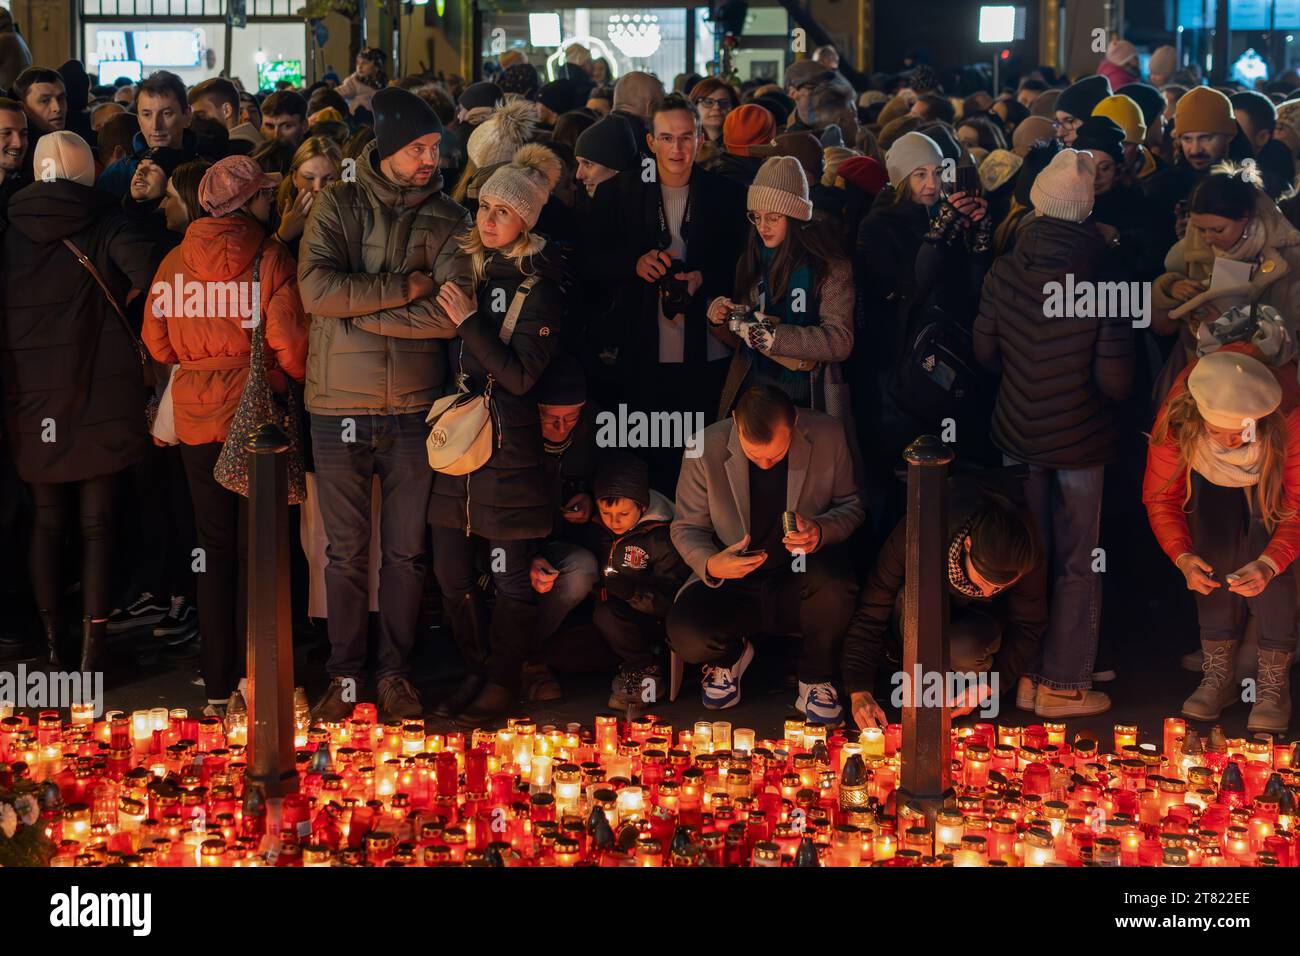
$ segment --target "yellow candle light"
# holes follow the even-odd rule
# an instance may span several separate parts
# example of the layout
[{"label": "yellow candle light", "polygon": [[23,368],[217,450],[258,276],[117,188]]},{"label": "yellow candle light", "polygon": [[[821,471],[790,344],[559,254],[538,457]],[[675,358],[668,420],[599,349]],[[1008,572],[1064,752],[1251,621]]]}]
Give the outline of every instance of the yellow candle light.
[{"label": "yellow candle light", "polygon": [[708,721],[700,721],[695,723],[692,738],[692,750],[696,754],[713,752],[712,742],[713,724]]},{"label": "yellow candle light", "polygon": [[860,736],[861,752],[864,757],[885,757],[885,743],[883,729],[876,727],[871,727],[863,730]]},{"label": "yellow candle light", "polygon": [[893,858],[897,849],[895,835],[887,833],[880,833],[875,836],[872,844],[873,848],[873,862],[882,863]]},{"label": "yellow candle light", "polygon": [[711,726],[713,751],[731,750],[732,745],[732,724],[727,721],[714,721]]},{"label": "yellow candle light", "polygon": [[[94,724],[94,705],[91,701],[83,703],[74,703],[70,704],[71,721],[72,725]],[[9,705],[0,703],[0,719],[11,715],[12,709]]]},{"label": "yellow candle light", "polygon": [[803,742],[804,720],[796,718],[791,718],[784,721],[784,738],[789,744],[791,749],[796,751],[804,749]]},{"label": "yellow candle light", "polygon": [[132,732],[133,744],[137,750],[147,749],[152,737],[152,721],[149,710],[135,710],[132,715]]},{"label": "yellow candle light", "polygon": [[738,752],[752,752],[755,747],[755,741],[756,735],[754,729],[744,728],[736,728],[732,734],[732,749]]}]

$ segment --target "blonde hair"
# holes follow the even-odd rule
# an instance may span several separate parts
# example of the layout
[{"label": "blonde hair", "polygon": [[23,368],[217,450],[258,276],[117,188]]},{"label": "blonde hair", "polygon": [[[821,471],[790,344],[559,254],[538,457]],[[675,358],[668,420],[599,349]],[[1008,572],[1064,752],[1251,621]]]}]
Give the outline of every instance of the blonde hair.
[{"label": "blonde hair", "polygon": [[510,246],[504,249],[490,249],[484,245],[477,225],[462,234],[458,241],[460,248],[471,257],[474,278],[476,285],[484,280],[487,260],[492,254],[499,254],[515,262],[521,272],[526,275],[531,274],[526,261],[543,247],[544,239],[531,233],[525,223],[520,234]]},{"label": "blonde hair", "polygon": [[324,136],[316,135],[309,137],[298,147],[293,156],[287,172],[277,188],[276,197],[278,209],[284,211],[297,199],[298,189],[294,183],[294,176],[300,167],[310,160],[322,156],[328,158],[334,165],[336,172],[340,171],[342,166],[342,150],[334,140]]},{"label": "blonde hair", "polygon": [[[1258,420],[1255,439],[1262,444],[1263,453],[1258,484],[1245,490],[1252,499],[1252,510],[1259,514],[1265,528],[1271,533],[1278,524],[1295,517],[1296,512],[1285,505],[1286,491],[1284,473],[1286,454],[1287,428],[1284,416],[1280,409]],[[1151,445],[1172,444],[1177,446],[1182,464],[1180,475],[1187,488],[1183,504],[1185,511],[1191,497],[1191,446],[1201,438],[1205,424],[1195,399],[1189,391],[1185,390],[1169,400],[1150,437]],[[1163,490],[1168,489],[1178,477],[1170,479]]]}]

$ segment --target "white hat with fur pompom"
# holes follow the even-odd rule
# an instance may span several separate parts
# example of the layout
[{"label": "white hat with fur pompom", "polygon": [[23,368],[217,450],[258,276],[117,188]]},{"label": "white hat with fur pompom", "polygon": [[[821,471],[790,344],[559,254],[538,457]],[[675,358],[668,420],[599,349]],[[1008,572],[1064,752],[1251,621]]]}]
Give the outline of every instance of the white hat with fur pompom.
[{"label": "white hat with fur pompom", "polygon": [[541,143],[529,143],[515,152],[509,164],[501,167],[494,172],[480,191],[480,201],[489,197],[494,198],[508,206],[517,213],[529,229],[534,228],[552,189],[560,181],[561,163],[557,155]]}]

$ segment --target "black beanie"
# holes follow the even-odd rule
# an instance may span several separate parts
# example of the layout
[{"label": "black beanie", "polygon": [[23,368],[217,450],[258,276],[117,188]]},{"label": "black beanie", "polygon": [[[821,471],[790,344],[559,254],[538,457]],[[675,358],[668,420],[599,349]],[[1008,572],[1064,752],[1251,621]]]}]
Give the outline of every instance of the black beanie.
[{"label": "black beanie", "polygon": [[574,152],[576,156],[621,172],[632,168],[636,165],[639,154],[632,130],[628,122],[618,114],[611,113],[585,130],[578,136]]},{"label": "black beanie", "polygon": [[1112,94],[1109,80],[1103,75],[1091,75],[1066,88],[1057,99],[1056,111],[1067,113],[1080,120],[1086,119],[1092,115],[1093,111],[1100,102]]},{"label": "black beanie", "polygon": [[1166,108],[1165,95],[1153,86],[1143,83],[1130,83],[1117,90],[1115,94],[1128,96],[1137,103],[1142,112],[1145,124],[1150,128],[1156,123]]},{"label": "black beanie", "polygon": [[1077,130],[1076,139],[1072,146],[1075,150],[1099,151],[1110,155],[1118,165],[1123,162],[1123,147],[1125,132],[1113,119],[1105,116],[1091,116]]},{"label": "black beanie", "polygon": [[491,81],[481,81],[469,85],[464,90],[458,100],[458,106],[467,110],[482,107],[494,108],[498,101],[502,100],[504,95],[499,86]]},{"label": "black beanie", "polygon": [[397,87],[386,87],[373,94],[371,109],[374,115],[374,127],[379,159],[387,158],[420,137],[434,133],[442,134],[444,130],[440,120],[426,101],[410,91]]},{"label": "black beanie", "polygon": [[937,122],[920,127],[916,130],[927,136],[935,142],[944,158],[960,163],[966,151],[947,125]]},{"label": "black beanie", "polygon": [[565,113],[579,105],[577,101],[577,92],[573,83],[566,79],[559,79],[543,85],[537,95],[537,102],[546,107],[556,114]]},{"label": "black beanie", "polygon": [[755,98],[752,102],[769,110],[773,115],[776,121],[776,127],[779,131],[785,127],[790,115],[794,110],[794,100],[783,92],[772,91]]},{"label": "black beanie", "polygon": [[1030,195],[1032,186],[1039,173],[1047,167],[1058,152],[1063,148],[1059,139],[1054,139],[1049,142],[1032,148],[1026,156],[1017,176],[1014,192],[1015,199],[1023,206],[1034,208]]},{"label": "black beanie", "polygon": [[611,452],[602,459],[598,468],[593,488],[597,501],[607,498],[627,498],[639,504],[643,509],[648,508],[650,499],[649,470],[645,461],[629,452],[619,450]]},{"label": "black beanie", "polygon": [[585,376],[579,361],[567,352],[556,352],[533,390],[533,397],[538,405],[568,406],[584,404],[587,400]]}]

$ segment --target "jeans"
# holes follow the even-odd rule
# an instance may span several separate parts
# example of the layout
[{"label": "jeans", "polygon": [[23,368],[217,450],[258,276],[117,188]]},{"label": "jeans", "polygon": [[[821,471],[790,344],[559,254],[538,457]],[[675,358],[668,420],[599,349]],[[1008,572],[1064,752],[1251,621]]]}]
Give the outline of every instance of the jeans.
[{"label": "jeans", "polygon": [[535,633],[536,645],[533,653],[540,652],[542,644],[556,632],[566,617],[589,596],[599,576],[595,556],[586,549],[566,542],[554,541],[544,546],[541,553],[559,573],[550,591],[538,596],[539,614]]},{"label": "jeans", "polygon": [[246,638],[248,579],[248,512],[246,499],[220,485],[212,474],[222,448],[221,441],[198,445],[181,445],[181,455],[189,484],[199,545],[203,550],[204,564],[197,574],[197,590],[200,637],[200,667],[209,701],[226,701],[246,668],[247,646]]},{"label": "jeans", "polygon": [[[329,613],[328,624],[331,652],[326,671],[332,677],[361,677],[367,649],[372,476],[378,475],[381,489],[380,518],[381,564],[379,575],[379,638],[376,679],[407,675],[414,642],[427,560],[424,518],[434,476],[426,460],[424,412],[398,415],[310,416],[320,510],[328,541],[325,580]],[[344,427],[350,422],[355,434]]]},{"label": "jeans", "polygon": [[1026,501],[1035,518],[1053,576],[1048,630],[1028,675],[1036,682],[1057,690],[1086,690],[1092,686],[1092,674],[1097,651],[1102,590],[1100,572],[1093,569],[1099,536],[1104,473],[1104,466],[1075,469],[1050,469],[1031,465],[1025,484]]},{"label": "jeans", "polygon": [[742,656],[744,639],[760,633],[799,634],[802,640],[797,677],[806,684],[831,681],[838,670],[840,646],[856,602],[858,584],[842,547],[832,546],[807,555],[806,571],[796,572],[781,564],[777,570],[755,572],[743,578],[725,581],[718,589],[698,580],[680,593],[667,618],[668,640],[674,651],[686,662],[730,667]]},{"label": "jeans", "polygon": [[1193,472],[1189,528],[1196,553],[1212,567],[1220,586],[1207,595],[1194,593],[1201,639],[1205,641],[1239,641],[1244,633],[1248,611],[1256,619],[1260,649],[1294,651],[1297,601],[1291,565],[1274,577],[1260,594],[1249,598],[1230,592],[1225,577],[1260,556],[1271,538],[1258,514],[1252,514],[1245,489],[1216,486]]}]

